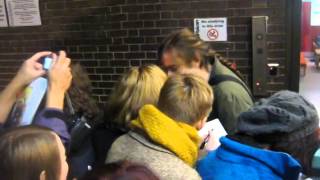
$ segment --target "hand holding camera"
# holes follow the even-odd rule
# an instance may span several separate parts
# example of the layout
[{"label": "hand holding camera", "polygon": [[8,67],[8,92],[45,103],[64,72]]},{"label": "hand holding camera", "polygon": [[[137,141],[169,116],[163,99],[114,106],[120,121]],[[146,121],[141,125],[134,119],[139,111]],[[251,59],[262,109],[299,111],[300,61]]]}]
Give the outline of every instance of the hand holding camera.
[{"label": "hand holding camera", "polygon": [[[71,81],[71,74],[69,66],[70,64],[70,59],[66,57],[66,53],[62,51],[59,54],[59,59],[57,55],[49,51],[43,51],[35,54],[24,62],[16,75],[6,88],[1,92],[0,97],[0,106],[2,107],[0,110],[0,123],[5,123],[9,113],[17,99],[17,94],[21,93],[24,89],[27,86],[33,81],[38,78],[46,74],[46,70],[48,71],[49,83],[49,90],[47,94],[47,107],[53,107],[61,109],[63,108],[63,103],[64,95],[65,91],[69,88]],[[50,58],[52,58],[52,69],[50,69]],[[44,64],[41,63],[41,60],[44,60]]]},{"label": "hand holding camera", "polygon": [[54,89],[65,92],[70,86],[72,77],[71,72],[70,64],[71,62],[70,58],[67,57],[65,52],[60,50],[58,58],[54,53],[52,62],[51,67],[48,72],[49,84],[49,89]]},{"label": "hand holding camera", "polygon": [[71,84],[72,77],[70,65],[71,61],[66,55],[65,51],[60,51],[58,57],[56,54],[52,54],[52,62],[51,67],[48,72],[49,84],[47,98],[47,107],[62,109],[63,109],[63,105],[65,93],[67,91]]},{"label": "hand holding camera", "polygon": [[18,72],[13,81],[17,84],[21,85],[23,87],[29,84],[35,79],[45,74],[45,69],[44,71],[43,66],[39,60],[44,57],[48,56],[53,53],[49,51],[42,51],[44,52],[39,52],[35,54],[30,58],[25,61],[22,65]]}]

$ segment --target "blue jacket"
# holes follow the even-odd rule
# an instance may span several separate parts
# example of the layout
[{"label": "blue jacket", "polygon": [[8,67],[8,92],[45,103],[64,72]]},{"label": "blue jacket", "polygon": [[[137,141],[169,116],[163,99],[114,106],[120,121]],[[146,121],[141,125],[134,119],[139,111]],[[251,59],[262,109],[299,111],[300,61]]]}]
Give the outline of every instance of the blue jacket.
[{"label": "blue jacket", "polygon": [[40,111],[39,115],[36,116],[34,121],[33,124],[51,129],[53,131],[59,136],[64,145],[68,146],[70,142],[70,134],[69,134],[67,126],[65,122],[66,121],[68,117],[62,110],[54,108],[46,108],[41,111]]},{"label": "blue jacket", "polygon": [[223,137],[220,139],[221,145],[217,150],[211,152],[203,159],[199,161],[197,165],[197,169],[201,177],[205,180],[212,180],[216,179],[221,180],[229,179],[233,178],[238,180],[241,179],[245,180],[258,179],[275,180],[279,179],[294,180],[298,179],[301,168],[300,164],[296,160],[286,153],[278,152],[255,148],[250,146],[239,143],[226,137]]}]

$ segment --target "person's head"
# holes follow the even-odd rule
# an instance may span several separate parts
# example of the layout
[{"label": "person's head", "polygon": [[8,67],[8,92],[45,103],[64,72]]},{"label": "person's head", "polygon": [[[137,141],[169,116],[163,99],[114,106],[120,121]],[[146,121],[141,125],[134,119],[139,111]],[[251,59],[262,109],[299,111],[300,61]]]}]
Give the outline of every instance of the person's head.
[{"label": "person's head", "polygon": [[212,66],[216,61],[220,61],[219,62],[230,70],[240,78],[243,79],[242,74],[234,67],[234,63],[232,63],[221,55],[211,48],[209,44],[200,39],[201,38],[190,30],[186,28],[179,30],[173,32],[164,38],[158,49],[158,55],[161,62],[163,68],[169,75],[174,74],[191,74],[196,75],[206,80],[209,80],[211,70],[213,70]]},{"label": "person's head", "polygon": [[31,126],[26,126],[13,129],[6,132],[0,136],[0,165],[1,179],[20,180],[66,180],[68,170],[68,166],[66,162],[65,152],[64,147],[60,139],[53,131],[43,128]]},{"label": "person's head", "polygon": [[208,73],[210,68],[210,64],[212,60],[215,55],[214,51],[210,50],[209,45],[203,41],[196,35],[188,29],[183,29],[174,32],[168,35],[163,41],[158,50],[160,60],[162,65],[166,71],[170,74],[178,73],[181,74],[194,74],[200,76],[204,73]]},{"label": "person's head", "polygon": [[148,65],[140,67],[133,67],[126,73],[122,77],[114,89],[110,96],[107,108],[107,119],[108,119],[124,128],[128,128],[129,122],[134,119],[137,118],[139,109],[146,104],[151,104],[156,105],[158,101],[161,88],[166,80],[167,76],[158,66],[154,65]]},{"label": "person's head", "polygon": [[175,75],[169,77],[161,90],[158,105],[159,110],[171,118],[175,120],[183,122],[193,126],[198,129],[202,128],[210,112],[211,112],[214,95],[211,87],[204,80],[199,77],[192,75]]},{"label": "person's head", "polygon": [[95,168],[91,171],[86,174],[81,180],[124,180],[128,179],[135,180],[159,180],[159,178],[150,170],[146,167],[142,165],[128,162],[129,161],[119,161],[121,162],[116,162],[108,164]]},{"label": "person's head", "polygon": [[313,156],[320,144],[319,131],[319,118],[316,110],[314,106],[297,93],[286,91],[281,91],[266,99],[263,99],[258,102],[250,109],[239,115],[236,135],[240,141],[244,142],[245,139],[251,139],[259,148],[265,148],[276,151],[286,152],[296,158],[302,165],[305,174],[309,175],[311,171],[311,164]]},{"label": "person's head", "polygon": [[[79,63],[78,63],[71,65],[72,81],[71,85],[67,92],[70,98],[71,103],[74,109],[75,113],[82,115],[83,115],[88,119],[92,121],[98,115],[100,111],[98,106],[96,102],[93,98],[92,95],[92,91],[91,82],[87,72],[86,71]],[[68,113],[71,109],[68,107],[68,103],[65,103],[65,108]]]}]

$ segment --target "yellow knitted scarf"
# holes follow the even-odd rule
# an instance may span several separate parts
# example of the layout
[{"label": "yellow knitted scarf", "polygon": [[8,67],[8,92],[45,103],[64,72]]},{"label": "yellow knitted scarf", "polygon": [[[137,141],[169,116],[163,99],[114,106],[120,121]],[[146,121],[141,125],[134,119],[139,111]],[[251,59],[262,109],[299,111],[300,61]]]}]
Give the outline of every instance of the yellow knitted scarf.
[{"label": "yellow knitted scarf", "polygon": [[140,109],[138,118],[132,121],[133,127],[137,127],[142,130],[148,135],[150,139],[176,154],[177,156],[190,166],[194,166],[198,156],[198,146],[200,139],[197,132],[195,128],[187,124],[175,121],[164,114],[160,111],[153,105],[145,105]]}]

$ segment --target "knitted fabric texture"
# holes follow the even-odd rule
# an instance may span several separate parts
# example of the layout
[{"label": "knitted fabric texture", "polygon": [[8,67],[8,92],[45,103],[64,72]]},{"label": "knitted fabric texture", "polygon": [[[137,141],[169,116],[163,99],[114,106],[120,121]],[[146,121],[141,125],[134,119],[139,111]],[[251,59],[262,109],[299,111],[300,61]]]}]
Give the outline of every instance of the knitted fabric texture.
[{"label": "knitted fabric texture", "polygon": [[132,121],[132,125],[144,131],[149,137],[153,141],[161,145],[167,149],[174,153],[187,164],[191,166],[194,166],[198,156],[198,145],[200,142],[200,138],[195,128],[187,124],[175,121],[158,110],[155,106],[151,105],[145,105],[140,109],[138,118]]},{"label": "knitted fabric texture", "polygon": [[258,102],[250,109],[246,112],[239,115],[237,127],[238,131],[252,136],[261,135],[275,134],[277,133],[286,134],[291,137],[296,139],[299,138],[304,137],[314,132],[319,126],[319,120],[316,108],[310,103],[306,100],[300,95],[294,92],[286,91],[281,91],[266,99],[262,99]]}]

